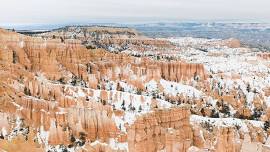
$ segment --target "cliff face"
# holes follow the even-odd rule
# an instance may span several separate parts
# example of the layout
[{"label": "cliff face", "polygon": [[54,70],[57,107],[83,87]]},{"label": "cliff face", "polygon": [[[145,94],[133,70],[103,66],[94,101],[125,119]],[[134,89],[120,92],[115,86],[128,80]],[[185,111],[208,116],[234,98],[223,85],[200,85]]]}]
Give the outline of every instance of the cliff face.
[{"label": "cliff face", "polygon": [[76,130],[75,136],[76,135],[78,136],[80,132],[86,132],[91,141],[96,141],[94,140],[98,139],[102,141],[107,141],[109,137],[110,138],[114,138],[119,134],[118,130],[110,116],[108,116],[108,113],[104,111],[99,111],[95,109],[87,110],[89,109],[80,108],[78,109],[71,109],[71,110],[68,115],[68,123],[72,125],[70,125],[72,130]]},{"label": "cliff face", "polygon": [[232,38],[224,41],[225,45],[231,48],[240,48],[241,47],[241,43],[240,40]]},{"label": "cliff face", "polygon": [[189,123],[189,116],[190,114],[188,108],[174,108],[176,109],[164,110],[158,110],[146,115],[139,117],[128,129],[128,139],[129,147],[130,151],[139,152],[152,152],[164,150],[169,152],[180,151],[186,151],[191,146],[192,140],[192,131],[191,127]]},{"label": "cliff face", "polygon": [[[104,50],[90,50],[81,45],[79,40],[71,40],[65,39],[64,42],[59,39],[49,39],[35,38],[1,30],[0,37],[0,56],[1,74],[0,99],[1,109],[4,113],[2,117],[1,125],[3,138],[7,139],[9,134],[14,130],[14,126],[9,122],[6,113],[14,117],[20,117],[29,129],[40,139],[39,143],[48,149],[48,145],[55,147],[62,144],[74,148],[80,145],[86,145],[97,140],[102,143],[106,143],[112,139],[117,139],[118,144],[122,144],[131,141],[123,129],[127,125],[133,124],[127,120],[123,114],[128,109],[134,111],[134,121],[136,116],[142,111],[147,110],[152,104],[152,108],[162,107],[160,101],[154,101],[156,107],[151,103],[155,100],[135,93],[147,93],[147,89],[144,84],[153,79],[160,84],[160,80],[177,81],[181,81],[193,79],[195,73],[204,80],[206,74],[202,65],[185,63],[184,61],[173,61],[169,62],[159,61],[147,58],[140,58],[132,57],[126,54],[117,54],[108,52]],[[153,121],[159,119],[165,119],[149,129],[163,125],[159,130],[162,130],[162,134],[159,138],[167,136],[168,141],[162,141],[163,148],[166,144],[175,144],[185,150],[187,149],[188,143],[181,144],[187,137],[180,136],[182,123],[180,121],[185,120],[186,130],[190,129],[187,120],[188,110],[173,110],[171,111],[159,112],[155,115],[149,115],[147,119],[153,117]],[[169,131],[170,125],[178,135],[173,137]],[[169,138],[175,139],[174,143],[168,143]],[[149,45],[153,45],[151,41],[144,41]],[[181,118],[170,118],[178,114]],[[156,147],[149,147],[151,150],[160,149]],[[117,119],[119,119],[124,122],[119,125]],[[123,108],[123,103],[129,104]],[[138,141],[138,145],[142,144],[142,141]],[[45,133],[47,136],[40,136]],[[123,102],[119,106],[119,101]],[[139,101],[138,104],[132,103]],[[171,119],[177,119],[172,122]],[[181,138],[181,142],[177,141]]]},{"label": "cliff face", "polygon": [[[183,44],[177,40],[155,39],[143,37],[135,31],[124,28],[73,28],[69,28],[39,35],[43,37],[29,37],[0,29],[0,147],[6,151],[15,151],[22,146],[26,146],[37,151],[110,151],[115,152],[134,151],[167,151],[171,152],[180,151],[201,151],[206,148],[212,151],[236,152],[248,149],[250,145],[255,145],[266,150],[270,116],[268,104],[269,97],[269,64],[266,56],[258,53],[251,57],[252,52],[246,48],[241,48],[238,40],[202,40],[189,42],[185,38]],[[201,116],[194,124],[194,116]],[[267,59],[259,62],[254,62],[261,58]],[[94,49],[87,45],[92,45],[100,49]],[[6,143],[7,140],[15,142]]]},{"label": "cliff face", "polygon": [[268,60],[270,59],[270,53],[262,53],[258,54],[258,58],[259,57],[263,59]]},{"label": "cliff face", "polygon": [[[84,79],[89,79],[85,77],[89,74],[96,73],[104,74],[113,69],[113,75],[120,74],[123,73],[115,73],[115,69],[122,69],[131,64],[132,71],[140,72],[144,70],[150,70],[149,73],[156,70],[156,76],[161,70],[163,78],[168,79],[176,74],[177,79],[185,78],[186,79],[192,77],[196,72],[204,78],[204,70],[203,65],[192,64],[177,62],[168,63],[164,62],[158,62],[145,59],[141,61],[123,54],[118,55],[102,51],[92,52],[81,46],[79,40],[67,40],[63,44],[59,39],[47,40],[43,40],[38,38],[22,37],[10,36],[7,34],[3,36],[3,41],[7,46],[6,50],[1,51],[3,55],[0,57],[7,61],[18,63],[33,71],[42,71],[48,79],[57,80],[61,78],[59,77],[71,73]],[[133,72],[139,76],[137,77],[143,76],[138,73]],[[101,61],[107,61],[105,62],[99,62]]]},{"label": "cliff face", "polygon": [[193,78],[197,76],[201,78],[202,79],[206,79],[207,76],[206,75],[204,68],[204,66],[200,64],[190,64],[175,62],[165,63],[164,62],[158,65],[161,67],[161,74],[164,79],[167,80],[178,82],[182,80],[188,80],[193,77]]}]

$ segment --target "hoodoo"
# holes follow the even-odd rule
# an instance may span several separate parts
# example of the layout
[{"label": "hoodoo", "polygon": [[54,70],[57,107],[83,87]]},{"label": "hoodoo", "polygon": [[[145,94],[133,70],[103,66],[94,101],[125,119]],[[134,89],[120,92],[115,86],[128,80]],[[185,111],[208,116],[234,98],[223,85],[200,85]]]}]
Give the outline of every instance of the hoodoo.
[{"label": "hoodoo", "polygon": [[269,151],[269,85],[269,54],[261,52],[255,52],[250,48],[242,46],[239,40],[233,39],[224,40],[214,39],[178,38],[158,39],[148,37],[130,28],[87,26],[72,26],[42,33],[36,33],[27,36],[10,31],[0,29],[0,151],[42,151],[114,152],[173,152],[214,151],[218,152]]}]

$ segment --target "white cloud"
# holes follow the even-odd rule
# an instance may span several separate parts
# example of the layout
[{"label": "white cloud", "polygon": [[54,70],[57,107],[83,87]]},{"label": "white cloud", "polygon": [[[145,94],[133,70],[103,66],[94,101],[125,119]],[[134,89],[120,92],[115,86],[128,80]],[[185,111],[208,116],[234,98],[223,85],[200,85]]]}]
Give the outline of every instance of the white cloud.
[{"label": "white cloud", "polygon": [[84,21],[86,22],[98,18],[108,19],[115,18],[119,18],[124,20],[128,18],[150,18],[173,19],[206,19],[210,20],[221,19],[256,19],[270,21],[270,1],[268,0],[194,0],[0,0],[0,24],[9,23],[32,23],[75,22]]}]

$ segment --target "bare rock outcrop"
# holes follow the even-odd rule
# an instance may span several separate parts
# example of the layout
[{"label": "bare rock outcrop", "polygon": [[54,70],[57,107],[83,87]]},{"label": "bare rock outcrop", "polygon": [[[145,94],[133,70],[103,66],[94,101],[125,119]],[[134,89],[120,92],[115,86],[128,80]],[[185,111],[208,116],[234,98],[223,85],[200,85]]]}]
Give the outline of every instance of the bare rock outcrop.
[{"label": "bare rock outcrop", "polygon": [[191,146],[192,140],[192,131],[188,120],[190,114],[188,109],[184,108],[173,108],[175,109],[161,110],[155,111],[152,113],[139,117],[128,129],[128,138],[129,148],[131,151],[146,152],[152,152],[156,151],[165,150],[169,152],[180,151],[186,151]]}]

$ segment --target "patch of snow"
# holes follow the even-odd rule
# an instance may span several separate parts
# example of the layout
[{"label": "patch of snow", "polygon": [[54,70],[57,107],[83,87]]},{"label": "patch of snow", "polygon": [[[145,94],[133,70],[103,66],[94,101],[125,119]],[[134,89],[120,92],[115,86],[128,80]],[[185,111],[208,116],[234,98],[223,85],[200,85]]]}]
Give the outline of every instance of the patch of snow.
[{"label": "patch of snow", "polygon": [[247,124],[249,123],[253,126],[262,128],[264,126],[264,122],[261,121],[245,120],[234,118],[211,118],[195,115],[191,115],[190,120],[191,123],[196,123],[207,122],[211,124],[212,125],[219,127],[224,127],[239,126],[241,131],[248,133],[249,131]]},{"label": "patch of snow", "polygon": [[181,84],[176,82],[168,81],[167,81],[163,79],[162,80],[161,78],[160,83],[164,89],[164,92],[168,94],[170,94],[174,96],[176,96],[178,94],[184,94],[185,96],[199,98],[202,96],[202,92],[191,86]]},{"label": "patch of snow", "polygon": [[117,150],[124,150],[128,151],[128,143],[127,142],[121,143],[117,142],[115,139],[111,138],[109,140],[109,145],[112,149]]}]

